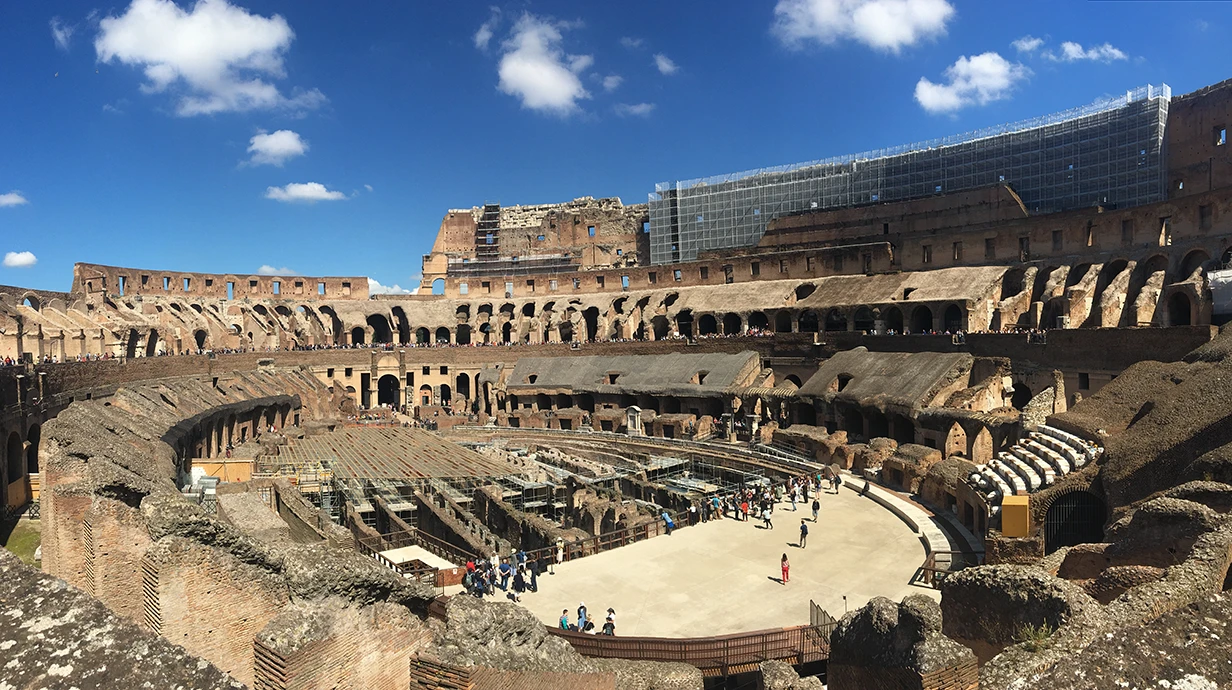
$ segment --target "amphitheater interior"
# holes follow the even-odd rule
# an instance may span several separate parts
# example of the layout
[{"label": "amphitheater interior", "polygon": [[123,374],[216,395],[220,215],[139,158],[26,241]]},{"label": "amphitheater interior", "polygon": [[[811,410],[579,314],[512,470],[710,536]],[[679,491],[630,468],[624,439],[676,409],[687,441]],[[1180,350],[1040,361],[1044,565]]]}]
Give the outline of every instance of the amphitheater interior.
[{"label": "amphitheater interior", "polygon": [[[660,203],[686,203],[684,186],[639,205],[588,197],[553,205],[452,209],[445,214],[418,295],[369,295],[368,278],[209,274],[76,263],[68,292],[0,287],[0,534],[38,532],[37,568],[0,549],[0,687],[517,688],[579,683],[606,688],[1013,688],[1232,687],[1232,598],[1232,334],[1219,328],[1232,317],[1232,154],[1209,127],[1232,118],[1232,82],[1167,99],[1154,160],[1155,198],[1112,201],[1128,177],[1103,169],[1104,197],[1065,208],[1040,208],[1020,181],[1002,177],[965,189],[768,213],[763,234],[747,243],[660,261]],[[818,604],[777,628],[679,640],[559,632],[519,605],[458,594],[467,561],[525,552],[560,566],[665,539],[665,512],[690,535],[709,529],[692,510],[739,489],[833,474],[859,505],[890,512],[923,546],[905,597],[872,596],[846,612]]]}]

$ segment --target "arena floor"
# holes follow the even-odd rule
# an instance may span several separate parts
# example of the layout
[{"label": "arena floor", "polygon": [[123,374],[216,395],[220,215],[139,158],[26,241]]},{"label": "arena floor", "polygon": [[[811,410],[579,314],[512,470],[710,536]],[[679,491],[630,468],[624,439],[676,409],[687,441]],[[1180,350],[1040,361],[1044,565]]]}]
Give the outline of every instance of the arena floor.
[{"label": "arena floor", "polygon": [[[809,603],[812,599],[838,619],[844,614],[844,594],[847,608],[854,611],[878,594],[896,601],[913,592],[939,598],[937,590],[907,584],[926,556],[918,537],[894,514],[855,492],[843,490],[838,494],[822,494],[820,522],[812,524],[810,511],[791,512],[790,503],[779,504],[774,513],[775,530],[761,529],[761,522],[713,521],[565,564],[539,579],[539,593],[526,593],[521,602],[546,624],[557,625],[562,609],[569,609],[570,622],[575,622],[576,609],[583,600],[599,625],[608,606],[617,611],[617,635],[631,636],[682,637],[710,636],[809,623]],[[809,517],[809,537],[806,549],[797,548],[800,518]],[[789,583],[781,585],[779,561],[785,551],[791,564]]]}]

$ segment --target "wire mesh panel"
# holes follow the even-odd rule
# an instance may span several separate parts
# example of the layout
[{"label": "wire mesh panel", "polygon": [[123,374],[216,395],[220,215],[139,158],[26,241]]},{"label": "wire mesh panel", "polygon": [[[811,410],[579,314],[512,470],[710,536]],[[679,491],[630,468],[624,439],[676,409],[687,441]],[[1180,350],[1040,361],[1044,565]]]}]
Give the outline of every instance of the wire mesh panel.
[{"label": "wire mesh panel", "polygon": [[1166,187],[1163,142],[1171,90],[1166,84],[1158,87],[1149,85],[1069,111],[936,140],[822,160],[694,180],[660,183],[649,197],[651,261],[656,264],[695,260],[700,252],[756,244],[771,219],[793,213],[905,200],[1001,183],[1011,184],[1031,213],[1047,213],[1099,204],[1125,208],[1163,200]]}]

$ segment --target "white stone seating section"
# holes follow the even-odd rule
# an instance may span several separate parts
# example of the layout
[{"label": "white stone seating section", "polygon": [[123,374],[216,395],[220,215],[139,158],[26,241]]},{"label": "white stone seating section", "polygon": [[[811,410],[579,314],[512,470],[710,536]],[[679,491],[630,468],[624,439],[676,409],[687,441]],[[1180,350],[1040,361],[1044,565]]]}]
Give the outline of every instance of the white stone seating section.
[{"label": "white stone seating section", "polygon": [[1054,483],[1056,474],[1054,469],[1045,457],[1042,456],[1037,450],[1021,444],[1010,449],[1010,452],[1032,467],[1042,480],[1042,486],[1049,486]]},{"label": "white stone seating section", "polygon": [[1023,447],[1031,449],[1036,455],[1048,462],[1058,476],[1063,476],[1069,472],[1073,468],[1072,461],[1056,450],[1045,445],[1034,439],[1029,438],[1020,444]]},{"label": "white stone seating section", "polygon": [[1009,492],[1004,492],[1006,495],[1026,493],[1026,484],[1021,476],[1009,465],[999,458],[996,458],[988,463],[989,467],[1005,481],[1013,490]]},{"label": "white stone seating section", "polygon": [[[1087,462],[1093,460],[1102,452],[1102,448],[1075,435],[1060,429],[1046,425],[1042,425],[1038,431],[1062,442],[1081,452]],[[1083,461],[1079,466],[1083,466],[1087,463]]]},{"label": "white stone seating section", "polygon": [[1029,463],[1015,454],[1011,453],[1003,453],[1000,459],[1019,477],[1023,480],[1025,486],[1028,491],[1037,491],[1042,485],[1042,478]]}]

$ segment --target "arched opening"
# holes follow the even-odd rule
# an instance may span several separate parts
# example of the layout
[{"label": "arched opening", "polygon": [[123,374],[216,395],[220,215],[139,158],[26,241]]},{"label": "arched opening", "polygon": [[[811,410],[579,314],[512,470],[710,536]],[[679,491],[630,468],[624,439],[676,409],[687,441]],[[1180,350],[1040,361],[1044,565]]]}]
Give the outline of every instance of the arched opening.
[{"label": "arched opening", "polygon": [[1045,519],[1044,537],[1046,554],[1051,553],[1062,547],[1088,543],[1097,543],[1103,540],[1103,526],[1107,518],[1106,508],[1102,500],[1090,492],[1080,490],[1058,497],[1048,509]]},{"label": "arched opening", "polygon": [[985,464],[993,459],[993,444],[991,435],[986,427],[981,427],[980,431],[972,441],[969,460],[974,463],[979,464]]},{"label": "arched opening", "polygon": [[945,440],[944,456],[948,458],[955,455],[962,456],[966,456],[968,440],[965,430],[956,422],[952,424]]},{"label": "arched opening", "polygon": [[722,322],[723,324],[723,333],[726,335],[739,335],[742,327],[742,319],[737,313],[728,313],[724,315]]},{"label": "arched opening", "polygon": [[912,314],[911,323],[911,331],[914,333],[926,333],[932,330],[933,326],[933,315],[931,309],[926,306],[921,305],[916,308]]},{"label": "arched opening", "polygon": [[764,331],[768,329],[768,319],[765,313],[760,311],[756,311],[751,313],[748,318],[748,327],[750,331],[758,330],[760,331]]},{"label": "arched opening", "polygon": [[450,332],[447,327],[441,326],[436,329],[435,334],[435,343],[440,344],[448,344],[450,341]]},{"label": "arched opening", "polygon": [[440,405],[444,407],[449,407],[452,402],[452,395],[450,386],[447,384],[441,384],[440,389]]},{"label": "arched opening", "polygon": [[1000,300],[1005,300],[1018,295],[1024,290],[1025,271],[1021,268],[1012,268],[1003,275],[1001,285]]},{"label": "arched opening", "polygon": [[420,405],[425,407],[432,405],[432,392],[431,388],[428,384],[424,384],[419,389],[419,397]]},{"label": "arched opening", "polygon": [[573,339],[573,327],[571,322],[567,321],[564,321],[559,324],[558,329],[559,335],[561,342],[571,342]]},{"label": "arched opening", "polygon": [[501,335],[503,343],[512,343],[512,326],[510,322],[504,322],[501,327]]},{"label": "arched opening", "polygon": [[400,405],[400,384],[397,376],[387,374],[380,377],[378,381],[378,404],[395,408]]},{"label": "arched opening", "polygon": [[471,342],[471,327],[466,324],[459,324],[457,328],[456,339],[456,343],[460,345],[469,345]]},{"label": "arched opening", "polygon": [[1072,268],[1067,275],[1065,283],[1065,287],[1068,288],[1078,284],[1084,278],[1091,267],[1091,264],[1081,264]]},{"label": "arched opening", "polygon": [[432,281],[431,288],[431,294],[436,295],[443,295],[445,291],[445,282],[443,278],[437,278]]},{"label": "arched opening", "polygon": [[703,314],[698,320],[698,334],[701,336],[713,335],[717,334],[718,326],[716,319],[712,314]]},{"label": "arched opening", "polygon": [[796,287],[794,292],[797,303],[798,302],[805,299],[813,294],[817,289],[815,284],[811,283],[805,283]]},{"label": "arched opening", "polygon": [[952,304],[946,308],[943,316],[944,330],[951,333],[955,333],[964,330],[963,323],[963,311],[959,306]]},{"label": "arched opening", "polygon": [[837,309],[830,309],[826,316],[824,329],[828,332],[847,331],[847,321],[846,316]]},{"label": "arched opening", "polygon": [[521,311],[523,316],[529,318],[535,316],[535,304],[532,302],[524,305]]},{"label": "arched opening", "polygon": [[126,344],[126,356],[128,359],[132,359],[136,357],[137,346],[140,336],[136,329],[130,329],[129,335]]},{"label": "arched opening", "polygon": [[885,312],[884,320],[887,331],[897,334],[902,334],[904,330],[904,321],[902,313],[898,307],[893,307]]},{"label": "arched opening", "polygon": [[41,306],[37,297],[33,295],[27,295],[22,301],[23,306],[28,307],[36,311],[39,311]]},{"label": "arched opening", "polygon": [[1168,301],[1168,324],[1171,326],[1187,326],[1192,324],[1191,309],[1191,302],[1187,294],[1178,290],[1172,294]]},{"label": "arched opening", "polygon": [[1186,254],[1182,262],[1180,280],[1185,280],[1193,277],[1196,272],[1203,268],[1204,264],[1210,260],[1209,255],[1203,250],[1197,249]]},{"label": "arched opening", "polygon": [[539,411],[552,410],[552,401],[550,395],[540,393],[535,396],[535,405]]},{"label": "arched opening", "polygon": [[198,330],[194,332],[194,339],[198,350],[202,350],[205,349],[207,338],[207,333],[203,330]]},{"label": "arched opening", "polygon": [[19,435],[15,431],[9,434],[6,446],[5,464],[7,481],[10,484],[17,482],[24,476],[23,469],[23,464],[24,458],[22,450],[22,443]]},{"label": "arched opening", "polygon": [[660,315],[652,318],[651,323],[652,330],[655,340],[661,340],[667,338],[669,333],[669,322],[665,316]]},{"label": "arched opening", "polygon": [[394,306],[391,310],[394,317],[398,336],[398,343],[404,345],[410,343],[410,328],[409,321],[403,308],[399,306]]},{"label": "arched opening", "polygon": [[855,311],[853,318],[853,326],[855,331],[863,333],[873,333],[875,330],[875,316],[873,311],[867,307],[861,307]]},{"label": "arched opening", "polygon": [[1011,396],[1011,405],[1016,409],[1020,411],[1024,410],[1033,397],[1033,393],[1029,387],[1022,383],[1018,382],[1014,382],[1013,387],[1013,392]]},{"label": "arched opening", "polygon": [[815,333],[819,331],[819,317],[816,311],[810,309],[802,311],[799,317],[798,324],[799,332],[810,333]]},{"label": "arched opening", "polygon": [[583,310],[583,317],[585,325],[586,335],[586,341],[592,342],[596,339],[598,332],[598,320],[599,312],[598,308],[593,306]]},{"label": "arched opening", "polygon": [[37,424],[33,424],[29,429],[27,433],[26,464],[26,469],[28,474],[35,474],[39,473],[39,446],[41,435],[41,426]]},{"label": "arched opening", "polygon": [[146,356],[151,357],[156,356],[157,352],[158,337],[158,331],[151,329],[146,349]]},{"label": "arched opening", "polygon": [[885,414],[874,408],[867,412],[866,417],[868,425],[868,436],[870,439],[875,438],[889,438],[889,423]]},{"label": "arched opening", "polygon": [[469,399],[471,395],[470,378],[468,374],[464,373],[459,373],[455,380],[455,386],[457,394],[461,399]]},{"label": "arched opening", "polygon": [[392,331],[387,317],[379,314],[374,314],[367,317],[366,323],[372,328],[373,335],[371,341],[375,344],[384,344],[392,342]]},{"label": "arched opening", "polygon": [[351,345],[360,345],[365,344],[365,329],[362,327],[356,327],[351,330]]},{"label": "arched opening", "polygon": [[415,330],[415,342],[422,345],[430,343],[430,331],[425,327],[421,327]]},{"label": "arched opening", "polygon": [[798,389],[802,386],[802,382],[800,378],[793,374],[787,376],[784,380],[791,383]]},{"label": "arched opening", "polygon": [[792,314],[787,310],[779,310],[775,316],[775,331],[779,333],[790,333],[792,330]]},{"label": "arched opening", "polygon": [[693,313],[687,309],[681,311],[677,316],[676,321],[677,325],[677,329],[680,335],[685,338],[693,338]]}]

